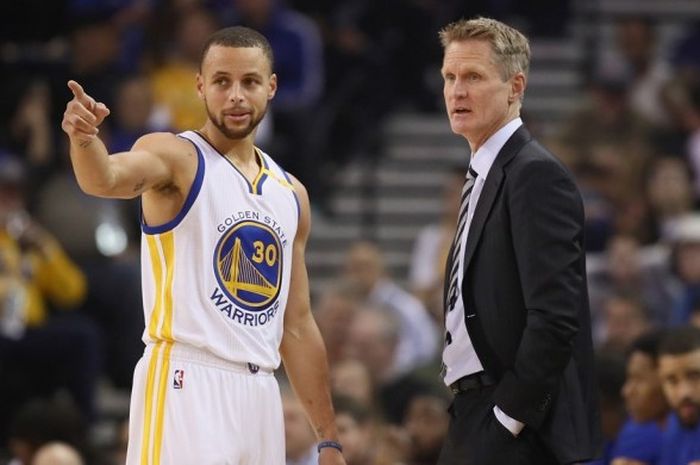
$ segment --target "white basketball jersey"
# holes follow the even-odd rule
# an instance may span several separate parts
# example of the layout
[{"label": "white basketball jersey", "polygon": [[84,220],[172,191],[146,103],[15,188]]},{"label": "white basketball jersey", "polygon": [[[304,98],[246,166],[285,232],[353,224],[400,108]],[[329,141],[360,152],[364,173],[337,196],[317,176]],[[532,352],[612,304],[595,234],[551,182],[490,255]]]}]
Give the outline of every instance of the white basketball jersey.
[{"label": "white basketball jersey", "polygon": [[143,337],[145,343],[170,342],[181,343],[203,349],[224,360],[252,364],[269,369],[277,368],[280,363],[279,348],[283,332],[283,323],[290,283],[293,244],[299,220],[299,203],[287,174],[266,154],[256,148],[261,170],[253,183],[249,182],[235,166],[196,132],[187,131],[178,135],[193,142],[198,152],[198,167],[195,179],[181,211],[171,222],[151,228],[142,221],[142,285],[146,327]]}]

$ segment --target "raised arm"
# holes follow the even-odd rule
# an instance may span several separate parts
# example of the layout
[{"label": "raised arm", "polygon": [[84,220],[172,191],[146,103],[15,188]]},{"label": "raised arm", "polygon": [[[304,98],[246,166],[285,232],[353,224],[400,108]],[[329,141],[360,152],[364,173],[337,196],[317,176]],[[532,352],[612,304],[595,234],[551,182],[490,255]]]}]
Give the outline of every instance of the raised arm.
[{"label": "raised arm", "polygon": [[[281,345],[281,353],[287,374],[294,390],[304,408],[319,441],[337,441],[338,437],[330,395],[328,369],[325,346],[310,309],[309,286],[304,254],[310,228],[310,210],[308,196],[304,187],[296,179],[292,179],[294,187],[299,199],[301,211],[299,225],[294,244],[291,285],[284,321],[284,333]],[[321,449],[319,460],[320,465],[344,465],[345,461],[339,451],[330,447]]]},{"label": "raised arm", "polygon": [[155,133],[144,136],[137,141],[131,151],[109,156],[107,149],[98,136],[99,131],[98,127],[109,114],[109,110],[102,102],[97,102],[83,90],[79,83],[71,80],[67,83],[73,94],[73,98],[67,105],[62,124],[62,128],[68,135],[70,142],[70,156],[78,183],[83,191],[94,196],[117,198],[133,198],[154,187],[171,183],[174,177],[174,164],[177,160],[173,155],[181,143],[174,134],[164,133]]}]

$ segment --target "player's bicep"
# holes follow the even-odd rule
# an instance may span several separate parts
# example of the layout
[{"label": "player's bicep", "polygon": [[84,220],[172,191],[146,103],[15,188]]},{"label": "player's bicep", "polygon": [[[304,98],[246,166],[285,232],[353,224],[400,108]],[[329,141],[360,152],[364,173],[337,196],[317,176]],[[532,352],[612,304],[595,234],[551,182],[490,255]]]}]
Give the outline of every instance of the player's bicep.
[{"label": "player's bicep", "polygon": [[[135,144],[131,151],[110,155],[109,160],[114,179],[111,196],[122,198],[132,198],[154,187],[171,182],[174,176],[175,153],[178,149],[176,144],[169,144],[167,140],[176,137],[169,134],[152,134],[141,138]],[[173,153],[167,153],[166,147],[172,147]]]},{"label": "player's bicep", "polygon": [[120,198],[132,198],[164,182],[172,177],[171,170],[162,158],[151,152],[143,150],[137,150],[110,155],[110,163],[115,180],[112,189],[112,196]]}]

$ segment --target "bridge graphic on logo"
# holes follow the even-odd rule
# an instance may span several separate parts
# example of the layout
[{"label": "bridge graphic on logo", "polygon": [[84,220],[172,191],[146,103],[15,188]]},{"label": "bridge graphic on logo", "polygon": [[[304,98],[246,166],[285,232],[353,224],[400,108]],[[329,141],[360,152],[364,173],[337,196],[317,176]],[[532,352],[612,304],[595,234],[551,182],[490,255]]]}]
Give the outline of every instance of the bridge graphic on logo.
[{"label": "bridge graphic on logo", "polygon": [[219,270],[221,270],[223,280],[227,289],[232,295],[237,296],[239,291],[245,291],[250,292],[270,298],[276,294],[277,290],[276,286],[272,284],[257,270],[255,266],[242,250],[241,240],[237,237],[231,250],[224,257],[219,260]]}]

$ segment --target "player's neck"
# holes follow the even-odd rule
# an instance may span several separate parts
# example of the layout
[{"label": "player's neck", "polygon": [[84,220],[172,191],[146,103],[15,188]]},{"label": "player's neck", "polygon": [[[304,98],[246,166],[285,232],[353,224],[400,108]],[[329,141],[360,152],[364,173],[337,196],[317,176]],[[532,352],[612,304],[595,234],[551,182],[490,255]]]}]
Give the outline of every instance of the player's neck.
[{"label": "player's neck", "polygon": [[219,131],[215,129],[213,130],[206,124],[199,132],[222,154],[237,165],[245,166],[251,164],[257,164],[257,160],[254,147],[254,137],[255,131],[246,137],[241,139],[230,139],[226,137]]}]

